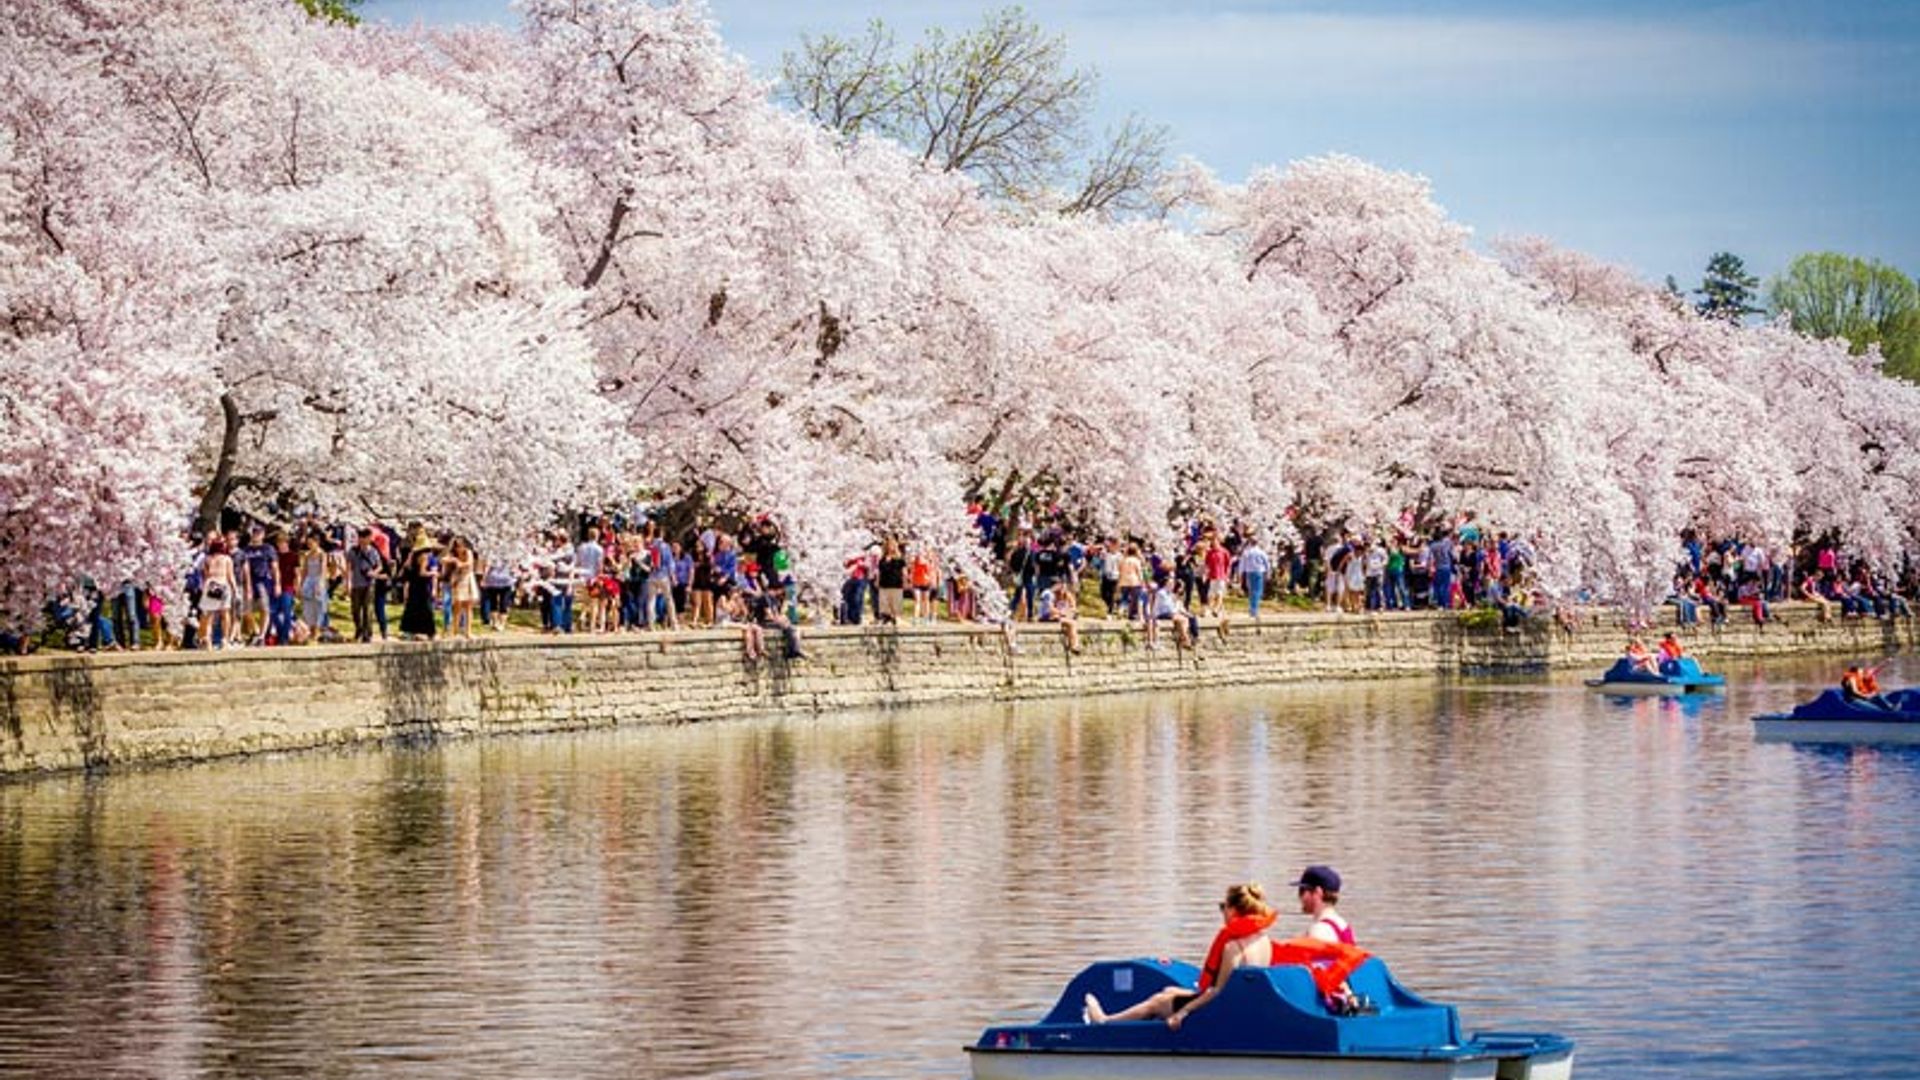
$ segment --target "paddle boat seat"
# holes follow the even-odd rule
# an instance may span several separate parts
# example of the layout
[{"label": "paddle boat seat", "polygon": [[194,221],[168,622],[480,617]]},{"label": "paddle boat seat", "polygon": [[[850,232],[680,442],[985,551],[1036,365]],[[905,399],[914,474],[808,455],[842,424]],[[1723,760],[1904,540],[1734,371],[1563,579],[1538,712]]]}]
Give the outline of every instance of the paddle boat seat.
[{"label": "paddle boat seat", "polygon": [[1796,720],[1886,720],[1901,719],[1920,722],[1920,689],[1908,689],[1895,691],[1882,695],[1893,709],[1884,710],[1869,704],[1849,702],[1841,690],[1829,689],[1813,700],[1796,706],[1789,716]]},{"label": "paddle boat seat", "polygon": [[[1085,995],[1091,992],[1108,1012],[1119,1012],[1170,985],[1194,986],[1199,971],[1190,964],[1149,959],[1103,962],[1092,965],[1070,982],[1051,1012],[1032,1033],[1051,1031],[1083,1046],[1090,1042],[1115,1049],[1148,1050],[1201,1046],[1220,1052],[1276,1052],[1341,1054],[1378,1050],[1402,1050],[1462,1043],[1463,1039],[1456,1009],[1427,1002],[1398,984],[1380,959],[1369,958],[1347,978],[1352,991],[1372,1001],[1374,1012],[1346,1017],[1329,1010],[1307,969],[1298,965],[1236,969],[1213,1000],[1189,1016],[1178,1033],[1159,1020],[1087,1026],[1081,1022]],[[1052,1041],[1043,1037],[1032,1042],[1037,1047]]]}]

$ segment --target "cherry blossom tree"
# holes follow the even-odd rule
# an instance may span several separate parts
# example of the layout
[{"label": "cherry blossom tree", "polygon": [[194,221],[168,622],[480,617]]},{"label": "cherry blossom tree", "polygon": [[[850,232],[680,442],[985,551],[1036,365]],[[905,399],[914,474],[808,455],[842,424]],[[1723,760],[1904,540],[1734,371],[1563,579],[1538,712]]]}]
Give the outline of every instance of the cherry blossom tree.
[{"label": "cherry blossom tree", "polygon": [[[145,403],[146,425],[106,412],[102,431],[89,431],[85,416],[37,410],[47,422],[108,457],[144,457],[157,482],[41,483],[40,503],[96,500],[104,487],[170,504],[166,524],[101,522],[102,546],[155,552],[184,525],[180,482],[190,465],[205,487],[200,516],[209,525],[230,497],[257,511],[308,505],[329,513],[427,517],[494,543],[517,538],[563,503],[618,476],[609,411],[595,390],[592,349],[554,247],[541,228],[528,164],[474,102],[382,66],[381,39],[310,18],[292,4],[67,0],[22,13],[5,42],[12,82],[7,116],[12,242],[26,250],[9,283],[15,363],[42,365],[36,401],[107,378]],[[73,566],[22,564],[30,594]],[[203,426],[184,449],[174,419],[183,409]],[[46,512],[16,511],[27,532],[63,520]]]},{"label": "cherry blossom tree", "polygon": [[103,80],[69,77],[71,66],[105,61],[98,49],[81,58],[52,51],[35,32],[80,29],[73,12],[42,7],[0,23],[0,165],[0,554],[0,625],[30,624],[46,601],[88,575],[110,589],[125,577],[169,589],[177,583],[188,490],[187,458],[198,427],[187,403],[195,379],[188,342],[205,329],[205,319],[182,301],[179,282],[191,281],[198,267],[185,249],[171,242],[163,191],[142,192],[98,166],[114,157],[119,132],[96,121],[115,105]]},{"label": "cherry blossom tree", "polygon": [[812,584],[825,584],[844,553],[878,532],[900,530],[947,541],[953,558],[966,558],[964,488],[930,434],[938,402],[913,385],[932,349],[923,317],[937,301],[941,277],[933,254],[959,220],[978,217],[978,197],[964,178],[934,175],[884,141],[849,143],[774,106],[742,61],[725,50],[700,4],[528,3],[523,36],[467,31],[440,35],[417,64],[485,103],[534,160],[553,211],[547,229],[567,251],[570,278],[588,293],[585,321],[597,349],[601,391],[624,413],[642,483],[663,491],[710,490],[737,507],[771,511],[783,525]]},{"label": "cherry blossom tree", "polygon": [[1885,379],[1877,362],[1774,326],[1709,320],[1613,267],[1524,238],[1482,255],[1419,179],[1344,157],[1316,158],[1225,185],[1191,162],[1168,175],[1155,222],[1039,213],[984,196],[973,180],[879,137],[851,138],[780,107],[695,1],[525,0],[520,31],[349,28],[270,0],[54,0],[0,22],[0,544],[0,619],[21,620],[76,577],[174,579],[196,486],[203,523],[227,506],[428,519],[506,545],[555,511],[634,487],[776,517],[807,586],[830,586],[843,558],[883,534],[934,544],[954,567],[986,576],[964,509],[969,497],[1054,503],[1095,529],[1164,538],[1188,514],[1247,520],[1268,529],[1476,510],[1537,540],[1541,583],[1562,599],[1588,587],[1642,609],[1661,596],[1686,525],[1784,544],[1797,528],[1839,531],[1876,558],[1916,546],[1911,500],[1920,480],[1920,389]]},{"label": "cherry blossom tree", "polygon": [[1656,409],[1609,356],[1607,339],[1564,318],[1498,264],[1471,250],[1467,233],[1433,202],[1425,180],[1334,156],[1257,173],[1239,188],[1184,179],[1205,210],[1199,227],[1236,245],[1246,278],[1308,289],[1328,329],[1332,353],[1315,415],[1319,448],[1292,461],[1303,504],[1324,520],[1394,521],[1400,507],[1475,508],[1538,538],[1544,585],[1567,596],[1581,583],[1604,581],[1643,603],[1664,577],[1669,538],[1686,521],[1682,508],[1647,469],[1659,447]]},{"label": "cherry blossom tree", "polygon": [[1852,357],[1828,344],[1794,332],[1783,323],[1750,328],[1704,316],[1625,272],[1533,237],[1504,244],[1503,255],[1516,272],[1536,283],[1559,309],[1624,346],[1636,363],[1635,378],[1673,406],[1663,427],[1664,455],[1692,523],[1715,535],[1739,535],[1784,548],[1798,526],[1815,534],[1836,529],[1878,560],[1915,548],[1916,524],[1901,509],[1912,502],[1919,399],[1911,386],[1881,373],[1877,356]]}]

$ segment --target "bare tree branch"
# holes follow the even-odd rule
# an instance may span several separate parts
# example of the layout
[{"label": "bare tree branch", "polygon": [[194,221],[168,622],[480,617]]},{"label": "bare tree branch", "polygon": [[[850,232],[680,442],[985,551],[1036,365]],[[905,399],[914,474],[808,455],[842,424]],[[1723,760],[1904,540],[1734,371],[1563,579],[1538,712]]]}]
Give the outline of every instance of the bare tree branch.
[{"label": "bare tree branch", "polygon": [[1103,149],[1088,162],[1086,174],[1078,192],[1061,210],[1066,214],[1089,213],[1109,217],[1121,211],[1141,211],[1152,207],[1152,197],[1165,170],[1165,160],[1171,141],[1171,131],[1163,125],[1150,125],[1136,115],[1130,115],[1119,130],[1109,132]]},{"label": "bare tree branch", "polygon": [[1092,69],[1070,68],[1064,37],[1049,34],[1016,6],[989,13],[977,29],[955,35],[934,29],[904,57],[898,56],[893,31],[876,19],[862,37],[809,36],[783,58],[781,95],[800,112],[853,138],[873,131],[906,145],[931,169],[969,173],[990,195],[1030,204],[1056,202],[1062,212],[1112,215],[1146,209],[1169,143],[1167,130],[1132,117],[1108,135],[1082,167],[1071,164],[1088,142],[1085,127],[1099,81]]}]

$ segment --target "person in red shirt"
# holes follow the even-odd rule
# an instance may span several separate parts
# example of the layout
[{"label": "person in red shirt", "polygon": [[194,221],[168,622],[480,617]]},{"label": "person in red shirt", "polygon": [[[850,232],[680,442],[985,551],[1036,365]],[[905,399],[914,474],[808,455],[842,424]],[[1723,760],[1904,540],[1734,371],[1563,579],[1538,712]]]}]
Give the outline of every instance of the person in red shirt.
[{"label": "person in red shirt", "polygon": [[914,599],[915,622],[935,622],[935,610],[932,598],[936,575],[931,554],[924,548],[916,550],[909,567],[909,579]]},{"label": "person in red shirt", "polygon": [[1231,556],[1216,534],[1209,537],[1203,559],[1203,570],[1206,582],[1206,609],[1209,616],[1219,619],[1224,618],[1224,607],[1232,560]]}]

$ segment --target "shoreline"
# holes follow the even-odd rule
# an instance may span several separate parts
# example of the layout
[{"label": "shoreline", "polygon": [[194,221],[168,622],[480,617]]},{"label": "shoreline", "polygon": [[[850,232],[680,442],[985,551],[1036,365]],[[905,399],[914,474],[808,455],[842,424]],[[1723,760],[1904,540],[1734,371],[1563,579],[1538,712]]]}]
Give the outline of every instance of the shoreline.
[{"label": "shoreline", "polygon": [[[1225,638],[1205,619],[1197,651],[1176,650],[1168,632],[1157,651],[1146,648],[1137,624],[1082,619],[1083,652],[1069,655],[1055,627],[1021,623],[1014,653],[995,626],[953,624],[809,628],[805,660],[743,660],[737,632],[725,629],[594,635],[507,634],[468,639],[191,652],[48,654],[0,660],[0,779],[188,762],[418,737],[516,734],[961,701],[1004,700],[1233,685],[1410,677],[1457,678],[1608,664],[1618,655],[1625,628],[1620,612],[1588,608],[1571,632],[1539,619],[1514,632],[1462,624],[1462,612],[1278,613],[1259,621],[1232,619]],[[1849,653],[1866,658],[1915,647],[1920,619],[1818,619],[1811,604],[1782,604],[1777,622],[1760,629],[1740,610],[1719,630],[1703,625],[1682,635],[1690,651],[1704,659]]]}]

